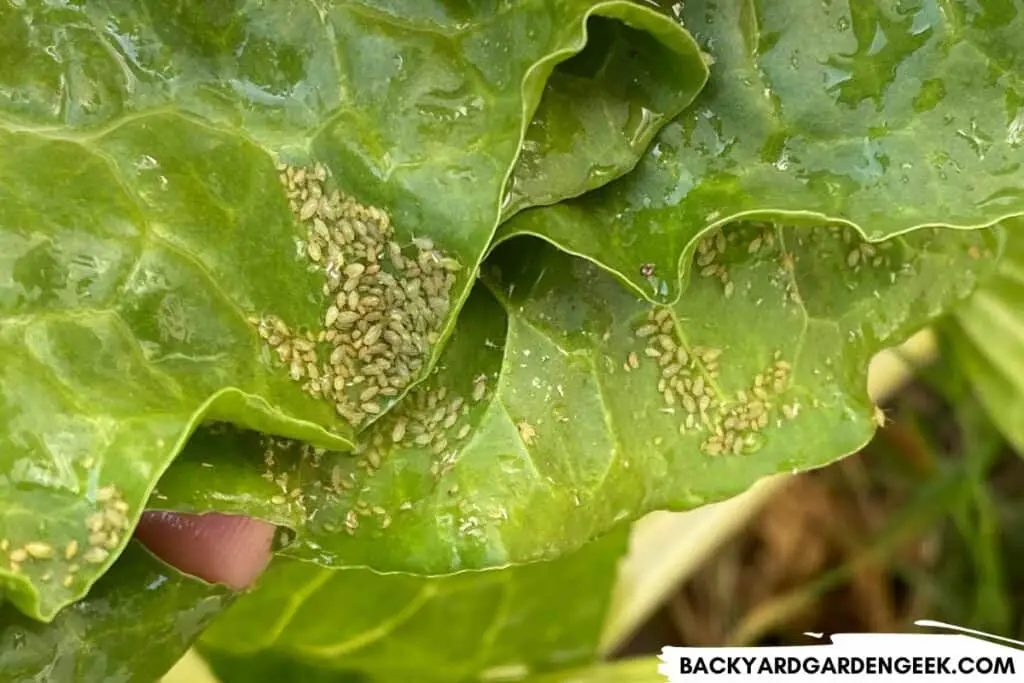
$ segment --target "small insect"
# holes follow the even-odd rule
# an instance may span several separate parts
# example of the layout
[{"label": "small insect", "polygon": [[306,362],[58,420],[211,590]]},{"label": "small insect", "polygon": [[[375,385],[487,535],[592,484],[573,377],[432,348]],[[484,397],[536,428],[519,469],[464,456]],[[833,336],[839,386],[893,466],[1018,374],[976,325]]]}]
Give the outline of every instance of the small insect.
[{"label": "small insect", "polygon": [[644,263],[641,267],[640,272],[643,278],[648,278],[653,277],[656,269],[655,264],[651,263]]},{"label": "small insect", "polygon": [[884,428],[888,421],[888,417],[882,408],[876,405],[873,410],[872,421],[875,426],[879,428]]},{"label": "small insect", "polygon": [[528,446],[532,444],[536,435],[536,431],[533,426],[529,424],[526,420],[522,420],[516,425],[523,442]]}]

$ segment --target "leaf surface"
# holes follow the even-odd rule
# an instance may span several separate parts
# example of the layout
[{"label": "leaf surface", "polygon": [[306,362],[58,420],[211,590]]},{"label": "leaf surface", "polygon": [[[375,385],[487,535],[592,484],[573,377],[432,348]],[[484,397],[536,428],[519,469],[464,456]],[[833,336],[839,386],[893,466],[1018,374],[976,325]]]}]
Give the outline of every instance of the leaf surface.
[{"label": "leaf surface", "polygon": [[[270,518],[297,531],[283,554],[333,567],[356,566],[434,574],[554,558],[651,509],[688,509],[737,494],[765,475],[819,467],[861,447],[873,433],[876,416],[866,390],[867,361],[880,349],[902,340],[964,298],[994,269],[1001,251],[1001,231],[924,230],[876,246],[860,241],[851,228],[772,227],[738,223],[710,239],[701,255],[723,270],[707,276],[695,275],[683,297],[671,307],[653,307],[601,268],[532,239],[511,240],[488,260],[485,283],[474,291],[434,375],[415,389],[400,407],[373,425],[353,455],[233,430],[206,430],[194,438],[160,484],[159,507],[265,513],[267,496],[278,503]],[[218,496],[194,494],[191,482],[225,467],[211,484]],[[248,465],[263,454],[263,468]]]},{"label": "leaf surface", "polygon": [[185,576],[163,564],[136,542],[128,546],[117,564],[99,580],[87,597],[64,610],[50,624],[42,624],[22,614],[11,604],[0,606],[0,669],[6,682],[45,681],[49,683],[78,683],[84,681],[117,681],[151,683],[169,670],[211,620],[231,602],[233,595],[228,589]]},{"label": "leaf surface", "polygon": [[[0,531],[9,548],[0,553],[6,599],[43,621],[83,594],[121,550],[155,483],[200,421],[214,419],[341,449],[352,447],[356,419],[288,377],[297,370],[275,360],[253,322],[274,314],[292,329],[318,329],[332,305],[321,288],[331,269],[315,266],[310,236],[297,226],[314,188],[287,170],[284,189],[276,162],[326,164],[332,186],[359,197],[360,220],[386,221],[366,207],[382,206],[403,248],[416,237],[461,267],[442,295],[431,291],[436,327],[413,344],[421,361],[398,384],[403,392],[429,367],[451,327],[498,221],[505,190],[534,112],[545,96],[544,126],[557,131],[564,117],[580,115],[558,89],[580,81],[555,79],[548,98],[544,89],[554,68],[585,48],[590,15],[604,28],[602,42],[581,60],[589,64],[603,48],[617,57],[609,68],[583,74],[609,112],[587,132],[623,140],[590,140],[569,165],[543,136],[532,140],[531,166],[517,174],[527,186],[555,173],[562,179],[547,200],[578,192],[629,168],[655,126],[633,112],[651,111],[655,121],[667,121],[693,97],[707,72],[692,39],[669,19],[648,6],[616,1],[522,2],[509,9],[486,3],[463,7],[428,1],[399,12],[390,2],[284,3],[112,1],[76,5],[7,2],[0,11],[0,281]],[[69,586],[40,579],[61,561],[51,549],[77,542],[88,560]],[[647,66],[627,88],[628,71],[654,56],[673,67],[658,75]],[[603,22],[628,21],[638,54],[622,61],[626,34]]]},{"label": "leaf surface", "polygon": [[626,528],[621,529],[554,562],[437,578],[377,574],[364,570],[332,570],[284,559],[276,560],[253,593],[240,598],[203,636],[199,648],[223,683],[301,678],[310,681],[444,681],[517,677],[591,663],[595,655],[619,560],[626,548]]},{"label": "leaf surface", "polygon": [[674,301],[681,292],[680,278],[700,234],[741,218],[780,221],[843,222],[875,242],[923,226],[977,227],[1024,213],[1024,42],[1011,37],[1024,33],[1024,6],[1019,1],[996,3],[884,0],[822,4],[813,0],[780,3],[699,1],[679,3],[679,19],[715,59],[708,83],[692,106],[661,130],[633,173],[594,192],[551,208],[524,212],[500,227],[498,241],[519,234],[534,234],[607,267],[654,301]]}]

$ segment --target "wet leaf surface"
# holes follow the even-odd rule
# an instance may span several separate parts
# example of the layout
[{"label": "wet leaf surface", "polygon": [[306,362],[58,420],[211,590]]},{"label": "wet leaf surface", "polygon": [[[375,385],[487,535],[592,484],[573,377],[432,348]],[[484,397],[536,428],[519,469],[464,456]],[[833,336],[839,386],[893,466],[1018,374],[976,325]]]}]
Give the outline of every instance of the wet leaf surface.
[{"label": "wet leaf surface", "polygon": [[[524,233],[537,235],[612,270],[652,300],[670,302],[679,297],[696,240],[705,232],[740,219],[846,223],[874,242],[923,226],[976,227],[1024,213],[1024,70],[1024,43],[1009,37],[1024,32],[1024,9],[1019,2],[987,3],[873,0],[869,2],[823,4],[809,0],[776,4],[731,0],[678,3],[680,20],[714,59],[709,80],[694,104],[661,131],[631,174],[594,192],[555,207],[525,212],[501,226],[497,240]],[[643,263],[653,265],[655,277],[642,273]]]},{"label": "wet leaf surface", "polygon": [[[323,564],[438,574],[556,557],[651,509],[688,509],[737,494],[765,475],[819,467],[860,448],[874,434],[876,415],[865,386],[870,356],[937,318],[992,274],[1001,252],[1003,231],[923,230],[875,246],[859,240],[850,228],[771,227],[740,223],[709,239],[697,252],[715,272],[693,277],[684,298],[671,307],[650,306],[601,268],[535,240],[511,240],[489,259],[484,284],[476,289],[434,375],[370,429],[355,453],[341,453],[222,427],[200,431],[160,483],[156,507],[262,514],[297,531],[283,554]],[[217,494],[196,494],[192,483],[203,476]]]},{"label": "wet leaf surface", "polygon": [[[49,683],[68,683],[84,681],[125,681],[150,683],[164,674],[188,648],[194,640],[231,601],[233,594],[224,587],[211,585],[168,568],[136,542],[129,544],[118,563],[99,580],[87,597],[64,610],[50,624],[43,624],[22,614],[10,603],[0,607],[0,669],[6,682],[45,681]],[[52,579],[61,582],[63,574]]]},{"label": "wet leaf surface", "polygon": [[[530,188],[544,188],[546,202],[579,192],[629,169],[655,129],[693,99],[707,72],[692,39],[666,16],[637,3],[576,1],[564,3],[521,2],[511,12],[488,4],[458,9],[441,2],[417,3],[415,11],[398,13],[390,3],[289,4],[102,2],[84,6],[19,3],[0,8],[0,206],[0,394],[0,538],[8,539],[0,570],[9,586],[5,597],[33,616],[49,621],[60,607],[80,597],[117,556],[157,480],[201,421],[213,419],[336,448],[351,448],[359,419],[288,376],[312,378],[307,359],[284,364],[280,335],[253,323],[277,315],[290,330],[317,329],[331,314],[323,280],[346,261],[314,252],[312,234],[299,225],[313,191],[354,193],[359,204],[332,196],[314,209],[331,227],[390,224],[395,245],[430,240],[427,258],[457,264],[442,294],[427,288],[434,323],[413,344],[417,366],[406,369],[397,389],[406,391],[440,350],[498,221],[506,181],[515,165],[533,114],[543,100],[541,128],[556,133],[583,113],[562,90],[588,82],[607,115],[587,128],[590,144],[568,159],[550,138],[531,132],[529,165],[518,171],[520,203],[531,204]],[[34,543],[64,546],[74,540],[90,558],[68,586],[40,581],[47,566],[21,557]],[[586,66],[608,53],[605,66],[548,80],[555,68],[585,48],[591,21],[600,40],[579,59]],[[277,161],[328,171],[309,182],[288,169],[282,188]],[[108,522],[89,522],[117,503]],[[363,265],[371,265],[377,255],[366,246]],[[622,59],[634,39],[637,53]]]}]

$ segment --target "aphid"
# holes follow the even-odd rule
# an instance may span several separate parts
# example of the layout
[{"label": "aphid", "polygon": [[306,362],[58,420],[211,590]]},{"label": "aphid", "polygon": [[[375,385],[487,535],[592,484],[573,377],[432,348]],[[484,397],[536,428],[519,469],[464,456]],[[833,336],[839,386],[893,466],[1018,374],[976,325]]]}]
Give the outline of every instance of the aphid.
[{"label": "aphid", "polygon": [[636,329],[635,335],[639,338],[644,338],[652,336],[658,332],[658,327],[654,325],[643,325]]},{"label": "aphid", "polygon": [[129,522],[123,513],[112,507],[105,509],[103,514],[108,526],[117,529],[123,529],[128,528]]},{"label": "aphid", "polygon": [[699,267],[703,267],[707,266],[713,262],[717,255],[715,251],[712,250],[698,255],[696,262]]},{"label": "aphid", "polygon": [[306,221],[313,217],[318,207],[319,203],[316,198],[311,197],[305,201],[300,210],[299,216],[301,221]]},{"label": "aphid", "polygon": [[48,559],[53,557],[53,548],[49,543],[38,541],[26,543],[24,548],[28,555],[35,559]]},{"label": "aphid", "polygon": [[474,402],[478,402],[483,399],[486,392],[486,385],[485,381],[479,380],[475,382],[472,393],[472,399]]},{"label": "aphid", "polygon": [[724,446],[720,441],[714,440],[709,440],[703,445],[703,449],[706,454],[710,456],[715,456],[720,455],[723,451]]},{"label": "aphid", "polygon": [[639,369],[639,360],[635,352],[632,352],[628,355],[627,360],[628,368],[633,369]]},{"label": "aphid", "polygon": [[95,498],[96,502],[107,502],[117,496],[117,490],[112,486],[106,486],[97,490]]},{"label": "aphid", "polygon": [[307,245],[307,255],[313,262],[318,263],[322,260],[322,249],[320,243],[315,240],[310,240]]},{"label": "aphid", "polygon": [[345,526],[350,530],[355,530],[358,526],[359,523],[356,511],[350,508],[346,514],[345,522]]},{"label": "aphid", "polygon": [[367,462],[370,467],[374,470],[379,470],[381,463],[381,454],[379,450],[373,449],[367,453]]},{"label": "aphid", "polygon": [[397,444],[405,437],[407,424],[406,419],[399,419],[394,425],[391,436],[393,442]]},{"label": "aphid", "polygon": [[105,561],[108,557],[109,553],[106,549],[99,547],[92,547],[83,554],[82,558],[86,563],[93,564],[99,564]]},{"label": "aphid", "polygon": [[9,558],[11,562],[19,563],[27,560],[29,555],[27,550],[24,548],[18,548],[10,552]]},{"label": "aphid", "polygon": [[527,421],[523,420],[516,424],[520,437],[527,446],[532,445],[533,442],[536,436],[536,430]]},{"label": "aphid", "polygon": [[873,424],[878,428],[882,428],[886,426],[888,419],[882,408],[876,405],[873,410],[872,419]]}]

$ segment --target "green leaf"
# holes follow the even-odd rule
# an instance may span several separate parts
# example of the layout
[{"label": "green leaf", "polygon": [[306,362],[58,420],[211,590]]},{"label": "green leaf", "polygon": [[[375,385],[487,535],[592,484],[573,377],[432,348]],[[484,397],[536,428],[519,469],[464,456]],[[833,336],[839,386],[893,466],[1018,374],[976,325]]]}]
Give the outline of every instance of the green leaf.
[{"label": "green leaf", "polygon": [[565,683],[570,680],[574,683],[661,683],[666,679],[659,671],[660,660],[656,657],[640,657],[598,664],[588,667],[527,678],[528,683]]},{"label": "green leaf", "polygon": [[441,578],[375,574],[366,570],[329,570],[290,560],[276,559],[254,592],[241,598],[205,632],[198,647],[222,682],[275,680],[334,681],[446,681],[517,677],[589,663],[594,658],[619,559],[625,550],[627,534],[624,528],[557,561],[487,572],[472,572]]},{"label": "green leaf", "polygon": [[[183,575],[163,564],[137,543],[132,543],[126,549],[119,561],[95,586],[87,597],[64,610],[49,624],[42,624],[19,613],[12,604],[0,605],[0,670],[5,681],[45,681],[49,683],[78,683],[84,681],[136,681],[150,683],[164,674],[188,648],[193,640],[232,599],[231,591]],[[64,576],[58,575],[52,580],[60,582]]]},{"label": "green leaf", "polygon": [[[699,49],[689,34],[676,31],[667,16],[662,22],[651,22],[640,31],[622,22],[595,17],[588,25],[588,41],[584,50],[568,61],[563,62],[551,75],[539,107],[531,121],[504,200],[504,219],[529,206],[548,205],[593,190],[633,169],[661,127],[693,101],[707,80],[708,73]],[[634,8],[625,3],[607,6],[602,11],[628,22]],[[673,69],[671,65],[679,60],[679,55],[686,55],[688,70]]]},{"label": "green leaf", "polygon": [[[589,133],[629,139],[628,151],[612,139],[581,151],[571,175],[547,140],[536,136],[534,166],[517,173],[527,185],[565,171],[553,197],[593,187],[605,167],[627,171],[651,130],[620,114],[641,110],[667,121],[692,98],[707,72],[691,39],[665,16],[646,6],[618,1],[523,2],[511,11],[488,5],[458,8],[427,1],[397,13],[390,3],[175,3],[110,1],[75,5],[6,2],[0,12],[0,206],[0,396],[0,535],[9,549],[0,553],[0,575],[9,586],[4,598],[43,621],[83,594],[116,557],[157,480],[201,421],[213,419],[340,449],[352,447],[356,418],[303,388],[262,342],[254,321],[275,314],[291,330],[318,329],[331,303],[321,288],[331,269],[312,265],[314,248],[295,221],[309,197],[285,195],[314,189],[287,172],[283,190],[276,162],[325,164],[331,177],[319,179],[359,198],[360,206],[338,211],[376,226],[393,225],[396,243],[428,237],[438,249],[420,248],[421,256],[463,266],[430,300],[433,326],[409,344],[416,358],[398,383],[403,392],[431,365],[452,325],[499,218],[506,185],[553,68],[584,49],[591,14],[629,22],[634,30],[604,29],[602,45],[619,57],[627,40],[638,39],[638,55],[618,68],[587,74],[615,116]],[[70,586],[40,581],[68,543],[77,543],[88,560]],[[554,80],[543,119],[553,130],[578,112],[558,90],[577,82],[568,76]],[[624,87],[625,71],[655,57],[671,67],[659,77],[646,65],[636,86]],[[385,208],[388,219],[366,208],[371,203]]]},{"label": "green leaf", "polygon": [[956,309],[948,325],[943,327],[955,358],[964,369],[975,392],[995,423],[1018,452],[1024,454],[1024,315],[1021,308],[1024,297],[1024,220],[1008,221],[1012,229],[1008,235],[1005,255],[995,276]]},{"label": "green leaf", "polygon": [[680,20],[715,59],[708,84],[691,107],[665,127],[631,174],[592,193],[554,207],[522,213],[499,228],[498,241],[523,233],[536,235],[605,266],[654,300],[674,301],[683,289],[678,279],[700,234],[741,218],[780,221],[840,222],[855,227],[872,242],[928,225],[976,227],[1024,213],[1024,47],[1024,10],[1019,2],[987,3],[887,0],[823,4],[814,0],[766,4],[737,0],[722,2],[697,0],[680,3]]},{"label": "green leaf", "polygon": [[[601,268],[532,239],[511,240],[489,259],[485,287],[477,287],[434,374],[367,432],[355,454],[338,453],[224,428],[198,433],[162,481],[156,506],[265,515],[297,531],[283,554],[333,567],[356,566],[434,574],[554,558],[651,509],[688,509],[737,494],[765,475],[819,467],[860,448],[872,436],[876,414],[865,389],[868,361],[878,350],[904,339],[963,299],[996,267],[1003,231],[922,230],[876,245],[860,242],[851,228],[773,228],[758,224],[737,224],[710,238],[698,252],[717,268],[713,276],[694,275],[683,298],[669,308],[652,307]],[[665,328],[642,340],[652,314]],[[666,397],[659,380],[666,375],[679,380]],[[663,344],[686,349],[687,363],[665,350]],[[217,495],[193,492],[205,476]],[[249,465],[263,453],[264,468]]]}]

